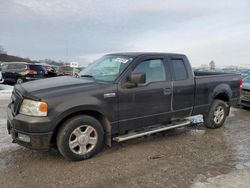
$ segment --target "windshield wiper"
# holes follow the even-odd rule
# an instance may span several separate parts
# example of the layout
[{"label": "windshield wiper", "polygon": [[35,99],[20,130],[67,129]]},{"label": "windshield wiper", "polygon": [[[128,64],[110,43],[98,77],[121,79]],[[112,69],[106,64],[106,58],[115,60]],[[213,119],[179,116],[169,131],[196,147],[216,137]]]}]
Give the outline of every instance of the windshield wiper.
[{"label": "windshield wiper", "polygon": [[80,75],[79,78],[85,78],[83,77],[87,78],[91,78],[95,80],[95,77],[89,74],[82,74],[84,75]]}]

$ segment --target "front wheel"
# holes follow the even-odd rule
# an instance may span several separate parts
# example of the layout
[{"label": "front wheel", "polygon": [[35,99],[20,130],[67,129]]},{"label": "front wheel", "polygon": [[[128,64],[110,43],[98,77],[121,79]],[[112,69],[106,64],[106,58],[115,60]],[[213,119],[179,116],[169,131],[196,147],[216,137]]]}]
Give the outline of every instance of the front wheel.
[{"label": "front wheel", "polygon": [[60,152],[66,159],[75,161],[87,159],[91,157],[100,151],[103,145],[104,133],[103,129],[99,121],[94,118],[90,116],[84,115],[79,115],[81,116],[76,116],[72,118],[65,122],[65,124],[61,127],[57,136],[57,146]]},{"label": "front wheel", "polygon": [[228,109],[227,105],[224,101],[220,100],[214,100],[214,101],[211,106],[208,114],[204,118],[204,123],[207,128],[216,129],[214,128],[219,128],[224,124],[226,117],[228,113]]}]

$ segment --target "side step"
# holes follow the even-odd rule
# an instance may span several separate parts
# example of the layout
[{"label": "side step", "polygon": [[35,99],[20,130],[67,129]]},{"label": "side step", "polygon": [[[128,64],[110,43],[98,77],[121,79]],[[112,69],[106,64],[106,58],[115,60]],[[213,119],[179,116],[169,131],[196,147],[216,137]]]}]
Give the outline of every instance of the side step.
[{"label": "side step", "polygon": [[127,134],[119,136],[113,138],[114,141],[119,142],[120,142],[132,139],[139,137],[146,136],[144,135],[149,135],[155,133],[164,131],[176,128],[185,126],[190,124],[191,123],[188,119],[177,124],[172,124],[164,125],[156,127],[152,127],[146,130],[141,131],[137,131],[131,132]]}]

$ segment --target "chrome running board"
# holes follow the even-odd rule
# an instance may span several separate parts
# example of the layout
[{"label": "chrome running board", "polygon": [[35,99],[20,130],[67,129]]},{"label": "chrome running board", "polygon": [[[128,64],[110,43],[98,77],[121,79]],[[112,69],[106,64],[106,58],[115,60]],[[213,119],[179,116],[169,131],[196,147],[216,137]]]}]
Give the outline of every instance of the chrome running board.
[{"label": "chrome running board", "polygon": [[149,127],[147,130],[143,130],[130,132],[127,134],[119,136],[113,138],[114,141],[119,142],[120,142],[132,139],[139,137],[141,137],[147,135],[153,134],[155,133],[164,131],[172,129],[189,125],[191,122],[189,120],[185,120],[177,124],[173,124],[163,125],[156,127]]}]

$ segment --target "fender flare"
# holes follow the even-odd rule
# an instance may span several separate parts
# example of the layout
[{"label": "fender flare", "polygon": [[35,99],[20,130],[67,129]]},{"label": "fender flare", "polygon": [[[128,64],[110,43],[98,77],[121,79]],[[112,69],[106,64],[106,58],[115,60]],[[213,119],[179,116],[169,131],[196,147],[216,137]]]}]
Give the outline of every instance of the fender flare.
[{"label": "fender flare", "polygon": [[220,94],[226,94],[226,95],[228,98],[228,102],[230,102],[230,100],[232,97],[232,91],[231,87],[227,84],[218,84],[220,85],[216,86],[211,94],[210,99],[210,104],[214,99],[214,98]]}]

